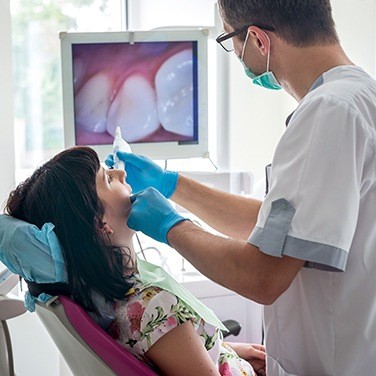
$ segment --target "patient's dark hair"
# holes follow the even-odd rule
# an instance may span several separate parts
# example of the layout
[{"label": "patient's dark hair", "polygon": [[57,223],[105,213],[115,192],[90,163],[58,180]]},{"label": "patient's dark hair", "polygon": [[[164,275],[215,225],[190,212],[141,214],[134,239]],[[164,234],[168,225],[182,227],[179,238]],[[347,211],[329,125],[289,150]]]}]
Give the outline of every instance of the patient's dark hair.
[{"label": "patient's dark hair", "polygon": [[109,246],[99,231],[104,213],[104,207],[98,197],[96,189],[96,175],[100,167],[100,162],[95,151],[87,147],[75,147],[62,152],[37,169],[31,176],[10,193],[5,210],[12,216],[36,225],[40,228],[48,221],[55,225],[55,232],[62,246],[68,277],[68,288],[73,298],[89,311],[98,312],[93,301],[92,292],[96,292],[103,296],[106,300],[121,299],[131,286],[124,275],[128,268],[132,266],[131,256],[121,246]]}]

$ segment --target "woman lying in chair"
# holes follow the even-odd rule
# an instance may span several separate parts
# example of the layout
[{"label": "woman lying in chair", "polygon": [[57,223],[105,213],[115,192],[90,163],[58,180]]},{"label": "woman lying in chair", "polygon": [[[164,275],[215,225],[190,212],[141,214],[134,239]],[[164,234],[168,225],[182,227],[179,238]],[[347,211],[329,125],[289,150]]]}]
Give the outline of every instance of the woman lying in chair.
[{"label": "woman lying in chair", "polygon": [[125,181],[125,172],[121,170],[107,170],[101,167],[97,154],[89,147],[76,147],[62,152],[35,171],[33,175],[11,192],[5,209],[9,215],[35,225],[40,229],[47,223],[53,223],[55,233],[60,242],[68,283],[49,287],[65,290],[83,307],[123,346],[140,359],[152,364],[162,375],[265,375],[265,354],[262,346],[255,345],[224,343],[220,329],[215,320],[204,320],[203,310],[196,310],[179,295],[149,283],[145,284],[145,279],[140,271],[141,260],[137,261],[132,244],[133,232],[126,225],[131,204],[130,199],[131,188]]}]

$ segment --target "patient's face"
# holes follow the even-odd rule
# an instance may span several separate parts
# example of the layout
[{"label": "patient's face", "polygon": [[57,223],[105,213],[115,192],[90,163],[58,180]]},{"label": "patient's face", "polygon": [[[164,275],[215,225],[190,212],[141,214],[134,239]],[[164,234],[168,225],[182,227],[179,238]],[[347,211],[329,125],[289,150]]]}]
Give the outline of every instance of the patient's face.
[{"label": "patient's face", "polygon": [[131,231],[125,226],[128,218],[131,206],[130,198],[131,188],[125,181],[126,173],[122,170],[118,170],[114,169],[106,170],[104,168],[100,168],[96,177],[96,183],[98,196],[105,207],[105,216],[104,220],[114,227],[123,227],[129,231]]}]

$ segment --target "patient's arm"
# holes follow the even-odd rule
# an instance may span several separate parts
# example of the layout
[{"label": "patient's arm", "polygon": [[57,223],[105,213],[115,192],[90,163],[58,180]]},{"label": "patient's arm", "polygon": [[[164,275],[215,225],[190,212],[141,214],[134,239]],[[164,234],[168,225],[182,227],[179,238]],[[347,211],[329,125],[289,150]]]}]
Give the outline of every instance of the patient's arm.
[{"label": "patient's arm", "polygon": [[162,375],[169,376],[184,376],[201,375],[220,376],[217,366],[213,362],[195,330],[190,320],[173,329],[163,336],[154,344],[150,348],[145,354],[148,359],[160,369]]},{"label": "patient's arm", "polygon": [[266,360],[265,347],[261,345],[255,344],[241,343],[229,342],[225,343],[232,348],[237,354],[241,358],[242,358],[250,363],[257,375],[266,375]]}]

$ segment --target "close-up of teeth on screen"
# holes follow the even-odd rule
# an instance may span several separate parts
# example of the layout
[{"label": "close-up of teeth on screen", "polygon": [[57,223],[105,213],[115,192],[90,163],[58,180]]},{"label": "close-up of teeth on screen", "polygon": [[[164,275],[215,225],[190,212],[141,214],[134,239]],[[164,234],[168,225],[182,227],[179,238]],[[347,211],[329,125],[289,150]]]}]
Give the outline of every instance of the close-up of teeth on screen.
[{"label": "close-up of teeth on screen", "polygon": [[75,135],[77,144],[107,144],[112,142],[116,127],[120,127],[125,140],[132,143],[157,142],[191,142],[197,140],[197,79],[196,42],[140,42],[135,44],[125,43],[112,43],[76,44],[72,45],[74,90]]}]

